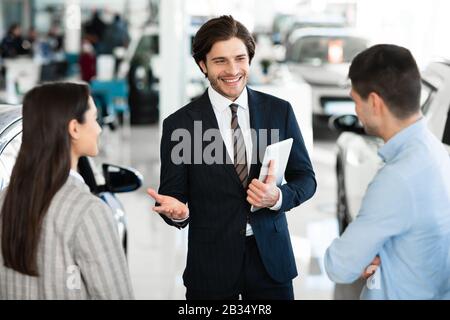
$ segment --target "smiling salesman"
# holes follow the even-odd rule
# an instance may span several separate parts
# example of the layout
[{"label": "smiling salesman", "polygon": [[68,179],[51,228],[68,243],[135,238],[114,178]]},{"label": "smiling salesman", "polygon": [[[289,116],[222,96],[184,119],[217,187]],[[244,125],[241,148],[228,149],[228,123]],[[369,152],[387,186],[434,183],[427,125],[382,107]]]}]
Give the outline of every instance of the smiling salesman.
[{"label": "smiling salesman", "polygon": [[[183,276],[187,299],[238,299],[240,294],[243,299],[294,299],[292,279],[298,275],[289,234],[285,213],[312,197],[316,189],[315,175],[297,122],[291,106],[288,102],[272,96],[251,90],[247,85],[250,64],[255,52],[255,42],[247,29],[229,15],[208,20],[198,31],[193,42],[193,57],[211,84],[203,96],[182,108],[164,120],[161,144],[161,170],[159,194],[149,188],[148,192],[157,202],[154,210],[160,214],[168,224],[181,229],[189,224],[187,265]],[[194,137],[194,125],[197,121],[201,123],[202,134],[211,129],[218,131],[219,142],[224,152],[211,164],[174,161],[172,152],[177,143],[171,134],[178,129],[184,129]],[[254,147],[261,145],[261,139],[272,141],[270,130],[278,130],[280,140],[291,138],[294,140],[285,175],[287,183],[278,188],[273,177],[274,163],[270,166],[268,178],[262,182],[257,180],[261,167],[261,159],[257,159]],[[269,132],[268,136],[248,135],[250,129]],[[261,209],[253,213],[249,212],[251,204]],[[202,155],[206,145],[204,141],[201,148]],[[192,145],[192,155],[196,151]]]}]

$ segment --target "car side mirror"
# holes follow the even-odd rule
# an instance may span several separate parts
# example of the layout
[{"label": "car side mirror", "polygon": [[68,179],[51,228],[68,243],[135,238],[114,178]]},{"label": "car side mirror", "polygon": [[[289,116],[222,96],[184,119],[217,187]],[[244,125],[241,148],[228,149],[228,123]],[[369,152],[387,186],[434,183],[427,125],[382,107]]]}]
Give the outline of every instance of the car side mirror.
[{"label": "car side mirror", "polygon": [[121,193],[134,191],[142,186],[143,177],[139,172],[135,170],[130,168],[126,168],[114,165],[108,164],[103,164],[102,167],[105,180],[105,190],[114,193]]},{"label": "car side mirror", "polygon": [[330,118],[329,123],[329,127],[333,130],[335,130],[339,132],[352,132],[360,134],[365,134],[365,131],[362,125],[356,115],[337,115],[339,116],[334,116]]}]

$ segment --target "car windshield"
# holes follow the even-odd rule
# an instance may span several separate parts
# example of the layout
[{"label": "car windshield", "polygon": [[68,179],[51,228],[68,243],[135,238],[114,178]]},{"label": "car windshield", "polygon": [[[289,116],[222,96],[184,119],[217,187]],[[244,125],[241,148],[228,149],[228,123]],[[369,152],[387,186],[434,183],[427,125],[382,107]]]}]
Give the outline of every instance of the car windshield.
[{"label": "car windshield", "polygon": [[290,60],[295,62],[315,65],[319,65],[327,63],[333,64],[350,62],[357,54],[367,48],[367,44],[366,40],[358,37],[340,36],[333,37],[329,36],[307,36],[299,39],[294,44]]}]

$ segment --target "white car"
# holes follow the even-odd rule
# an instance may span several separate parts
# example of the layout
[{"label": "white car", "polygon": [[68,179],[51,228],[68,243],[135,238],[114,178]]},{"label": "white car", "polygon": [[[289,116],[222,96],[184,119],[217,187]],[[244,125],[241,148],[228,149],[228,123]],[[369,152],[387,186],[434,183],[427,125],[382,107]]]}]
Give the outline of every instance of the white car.
[{"label": "white car", "polygon": [[356,55],[368,47],[368,40],[358,35],[354,30],[346,28],[302,28],[292,32],[288,39],[286,46],[286,62],[292,74],[300,77],[311,86],[311,92],[312,110],[316,120],[322,118],[328,119],[330,116],[354,113],[354,102],[349,98],[350,84],[347,76],[350,62]]},{"label": "white car", "polygon": [[[338,186],[337,199],[337,215],[340,235],[347,226],[357,215],[361,206],[362,199],[370,182],[383,163],[377,152],[379,148],[384,143],[381,139],[366,135],[355,115],[344,115],[331,120],[335,129],[348,132],[342,132],[337,141],[338,149],[336,168]],[[432,62],[422,73],[422,84],[421,107],[427,121],[429,129],[441,140],[450,154],[450,119],[449,115],[450,99],[450,61]]]}]

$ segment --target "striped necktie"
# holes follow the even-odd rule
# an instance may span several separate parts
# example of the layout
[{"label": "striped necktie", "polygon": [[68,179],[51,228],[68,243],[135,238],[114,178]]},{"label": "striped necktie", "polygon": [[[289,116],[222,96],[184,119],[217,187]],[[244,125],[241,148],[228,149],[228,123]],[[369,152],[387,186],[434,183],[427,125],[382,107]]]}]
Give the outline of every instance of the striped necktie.
[{"label": "striped necktie", "polygon": [[233,136],[234,164],[235,169],[241,182],[244,189],[247,187],[248,174],[247,163],[246,150],[243,135],[240,127],[238,122],[238,118],[237,114],[238,106],[237,104],[231,104],[230,106],[232,114],[231,127]]}]

